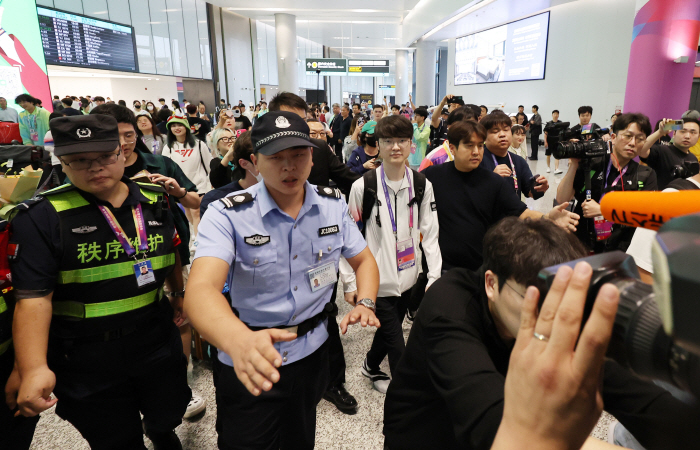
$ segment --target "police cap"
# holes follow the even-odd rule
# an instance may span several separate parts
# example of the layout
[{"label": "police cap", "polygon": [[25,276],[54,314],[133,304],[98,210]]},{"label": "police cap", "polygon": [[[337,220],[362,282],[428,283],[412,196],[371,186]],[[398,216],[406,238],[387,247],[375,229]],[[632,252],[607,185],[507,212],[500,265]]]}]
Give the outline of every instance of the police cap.
[{"label": "police cap", "polygon": [[54,156],[60,156],[77,153],[94,152],[113,152],[120,144],[117,120],[109,115],[84,115],[63,117],[52,119],[49,124],[54,142]]},{"label": "police cap", "polygon": [[319,148],[311,142],[309,135],[309,128],[306,122],[298,115],[294,113],[286,111],[274,111],[265,114],[257,119],[251,131],[251,138],[254,148],[255,153],[261,153],[268,156],[290,148],[299,147],[310,147]]}]

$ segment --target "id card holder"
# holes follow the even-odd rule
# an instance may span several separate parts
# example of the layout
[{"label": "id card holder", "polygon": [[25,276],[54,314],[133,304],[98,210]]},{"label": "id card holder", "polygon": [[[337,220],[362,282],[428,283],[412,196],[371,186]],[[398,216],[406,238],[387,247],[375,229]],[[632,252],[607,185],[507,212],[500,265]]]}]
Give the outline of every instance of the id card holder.
[{"label": "id card holder", "polygon": [[412,237],[402,241],[398,241],[396,245],[397,247],[397,262],[398,270],[401,271],[408,269],[415,266],[415,250]]},{"label": "id card holder", "polygon": [[314,266],[307,271],[308,280],[312,292],[315,292],[328,286],[334,284],[337,280],[337,274],[334,261],[330,261],[321,265]]},{"label": "id card holder", "polygon": [[613,223],[607,220],[602,216],[596,216],[594,219],[594,224],[596,235],[596,240],[599,241],[606,240],[611,236]]},{"label": "id card holder", "polygon": [[30,139],[33,141],[38,141],[39,139],[38,133],[37,130],[31,129],[30,132]]},{"label": "id card holder", "polygon": [[147,259],[142,261],[136,262],[133,266],[137,284],[139,288],[156,282],[156,280],[152,265],[150,260]]},{"label": "id card holder", "polygon": [[514,183],[514,187],[517,191],[518,187],[518,181],[517,176],[513,176]]}]

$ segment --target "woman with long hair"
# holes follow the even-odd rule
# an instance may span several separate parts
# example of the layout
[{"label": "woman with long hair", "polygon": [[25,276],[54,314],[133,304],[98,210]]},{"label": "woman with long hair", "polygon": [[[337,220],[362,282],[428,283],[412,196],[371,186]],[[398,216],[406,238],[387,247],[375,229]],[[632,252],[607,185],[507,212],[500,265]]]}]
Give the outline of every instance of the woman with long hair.
[{"label": "woman with long hair", "polygon": [[181,107],[179,101],[175,100],[172,101],[173,110],[173,114],[176,115],[186,116],[185,112],[184,111]]},{"label": "woman with long hair", "polygon": [[158,110],[153,102],[149,101],[146,104],[145,111],[149,113],[151,117],[155,116]]},{"label": "woman with long hair", "polygon": [[343,144],[342,152],[344,161],[343,162],[347,163],[352,153],[358,146],[357,137],[358,137],[356,131],[358,131],[358,121],[360,121],[362,117],[361,113],[360,115],[353,117],[350,128],[349,133],[346,137]]},{"label": "woman with long hair", "polygon": [[152,117],[146,114],[137,115],[137,121],[138,131],[142,140],[153,154],[160,155],[165,144],[165,140],[162,134],[158,129],[155,122]]},{"label": "woman with long hair", "polygon": [[[205,144],[196,138],[191,132],[189,123],[184,116],[172,115],[167,122],[167,135],[166,144],[162,152],[162,156],[170,158],[179,165],[184,173],[196,186],[200,197],[211,190],[211,185],[209,181],[209,169],[212,156]],[[193,224],[195,240],[199,222],[199,209],[185,208],[187,218]]]}]

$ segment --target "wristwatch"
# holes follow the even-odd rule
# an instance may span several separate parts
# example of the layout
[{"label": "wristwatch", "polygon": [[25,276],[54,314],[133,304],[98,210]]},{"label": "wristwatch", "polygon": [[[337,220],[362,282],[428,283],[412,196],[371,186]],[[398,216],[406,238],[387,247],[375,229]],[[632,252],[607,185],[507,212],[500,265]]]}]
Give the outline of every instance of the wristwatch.
[{"label": "wristwatch", "polygon": [[356,305],[361,305],[369,309],[374,312],[376,312],[376,307],[375,302],[368,298],[364,298],[358,301],[357,301]]},{"label": "wristwatch", "polygon": [[183,297],[184,299],[185,294],[185,290],[179,290],[181,291],[168,292],[167,295],[173,297]]}]

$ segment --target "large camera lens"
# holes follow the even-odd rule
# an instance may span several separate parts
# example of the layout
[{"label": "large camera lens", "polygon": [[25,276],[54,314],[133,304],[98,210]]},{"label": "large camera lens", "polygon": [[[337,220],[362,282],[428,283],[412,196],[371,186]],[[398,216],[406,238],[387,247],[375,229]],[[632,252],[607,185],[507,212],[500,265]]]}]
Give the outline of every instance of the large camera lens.
[{"label": "large camera lens", "polygon": [[591,141],[568,142],[559,142],[558,146],[553,152],[554,157],[557,159],[578,158],[578,159],[591,158],[603,156],[607,153],[607,144],[602,140],[589,140]]}]

